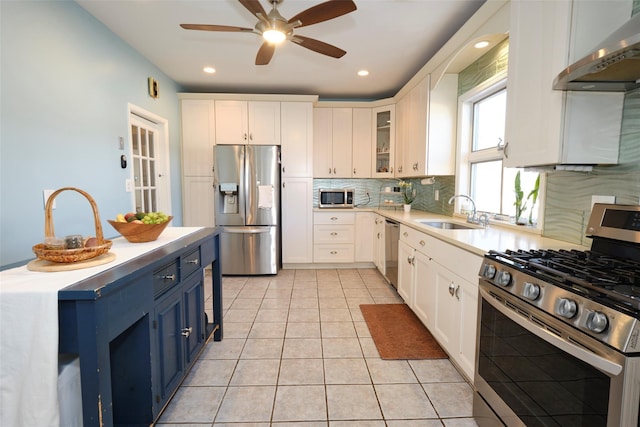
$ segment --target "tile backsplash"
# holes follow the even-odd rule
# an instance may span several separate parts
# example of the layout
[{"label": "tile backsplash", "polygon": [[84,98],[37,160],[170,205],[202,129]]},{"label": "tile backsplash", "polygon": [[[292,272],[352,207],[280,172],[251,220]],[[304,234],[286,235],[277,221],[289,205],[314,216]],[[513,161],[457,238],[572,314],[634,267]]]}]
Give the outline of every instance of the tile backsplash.
[{"label": "tile backsplash", "polygon": [[[385,200],[396,200],[400,204],[402,200],[401,195],[388,194],[384,192],[385,187],[393,187],[398,185],[399,179],[314,179],[314,195],[313,199],[314,207],[318,205],[318,188],[355,188],[355,204],[360,207],[370,207],[377,208],[384,205]],[[413,208],[438,214],[453,215],[453,206],[447,203],[450,197],[455,193],[455,176],[437,176],[433,184],[421,185],[421,178],[404,179],[411,182],[417,190],[416,200],[412,204]],[[436,189],[439,197],[435,201]]]}]

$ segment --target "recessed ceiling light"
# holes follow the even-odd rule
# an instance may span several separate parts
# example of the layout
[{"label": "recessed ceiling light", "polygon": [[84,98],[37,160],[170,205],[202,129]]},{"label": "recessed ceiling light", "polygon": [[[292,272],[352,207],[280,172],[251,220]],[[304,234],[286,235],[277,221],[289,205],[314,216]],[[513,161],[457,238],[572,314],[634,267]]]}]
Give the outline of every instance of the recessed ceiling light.
[{"label": "recessed ceiling light", "polygon": [[487,47],[489,44],[489,42],[487,41],[479,41],[481,42],[477,42],[474,46],[475,48],[480,49]]},{"label": "recessed ceiling light", "polygon": [[357,72],[357,75],[360,76],[367,76],[369,75],[369,71],[365,70],[361,70]]},{"label": "recessed ceiling light", "polygon": [[207,67],[203,68],[203,70],[205,73],[212,74],[216,72],[215,68],[211,67]]}]

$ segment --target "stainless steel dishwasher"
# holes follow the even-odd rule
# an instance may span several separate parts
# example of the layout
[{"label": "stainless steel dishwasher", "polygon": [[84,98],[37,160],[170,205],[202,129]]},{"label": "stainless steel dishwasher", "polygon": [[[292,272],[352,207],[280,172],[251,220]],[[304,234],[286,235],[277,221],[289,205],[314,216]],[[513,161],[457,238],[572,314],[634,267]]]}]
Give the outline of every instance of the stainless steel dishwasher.
[{"label": "stainless steel dishwasher", "polygon": [[399,223],[388,219],[386,219],[385,224],[385,263],[386,267],[385,272],[385,276],[388,282],[397,289],[398,273],[398,254],[399,232]]}]

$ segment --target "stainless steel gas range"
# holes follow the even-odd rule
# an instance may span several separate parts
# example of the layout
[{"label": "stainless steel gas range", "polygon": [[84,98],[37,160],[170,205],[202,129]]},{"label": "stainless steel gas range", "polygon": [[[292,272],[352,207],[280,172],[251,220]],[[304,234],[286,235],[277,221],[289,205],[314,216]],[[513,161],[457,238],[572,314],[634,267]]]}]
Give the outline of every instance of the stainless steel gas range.
[{"label": "stainless steel gas range", "polygon": [[491,252],[485,255],[480,272],[480,303],[475,382],[474,415],[480,426],[525,426],[640,427],[640,206],[594,204],[586,234],[592,238],[591,250],[542,250]]}]

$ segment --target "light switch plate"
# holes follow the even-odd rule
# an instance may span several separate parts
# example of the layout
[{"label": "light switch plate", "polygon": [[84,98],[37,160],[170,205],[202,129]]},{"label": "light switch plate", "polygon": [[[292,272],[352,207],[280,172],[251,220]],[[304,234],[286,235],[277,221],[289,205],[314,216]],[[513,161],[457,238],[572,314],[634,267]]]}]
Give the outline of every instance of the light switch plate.
[{"label": "light switch plate", "polygon": [[[43,190],[43,198],[44,208],[46,208],[46,205],[47,201],[51,195],[56,191],[54,190]],[[52,209],[55,209],[56,207],[56,203],[55,198],[52,205]]]},{"label": "light switch plate", "polygon": [[615,203],[615,196],[597,195],[592,195],[591,202],[591,209],[595,203],[606,203],[611,204]]},{"label": "light switch plate", "polygon": [[132,180],[130,179],[126,179],[125,182],[125,191],[128,192],[132,192]]}]

